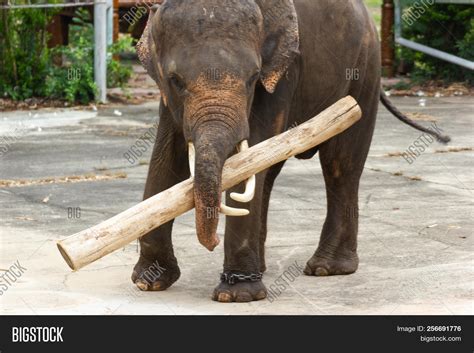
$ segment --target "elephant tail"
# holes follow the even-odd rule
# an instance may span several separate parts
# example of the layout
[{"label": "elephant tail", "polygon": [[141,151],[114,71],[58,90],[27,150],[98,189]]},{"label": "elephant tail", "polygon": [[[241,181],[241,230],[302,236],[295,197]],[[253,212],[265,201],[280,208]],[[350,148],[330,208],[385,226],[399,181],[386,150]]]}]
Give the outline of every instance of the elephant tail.
[{"label": "elephant tail", "polygon": [[428,128],[421,125],[411,119],[398,110],[389,99],[382,88],[380,96],[380,99],[385,108],[397,118],[404,123],[418,130],[426,133],[431,135],[436,138],[440,142],[446,144],[451,141],[451,138],[447,135],[442,134],[439,130],[437,132],[433,129]]}]

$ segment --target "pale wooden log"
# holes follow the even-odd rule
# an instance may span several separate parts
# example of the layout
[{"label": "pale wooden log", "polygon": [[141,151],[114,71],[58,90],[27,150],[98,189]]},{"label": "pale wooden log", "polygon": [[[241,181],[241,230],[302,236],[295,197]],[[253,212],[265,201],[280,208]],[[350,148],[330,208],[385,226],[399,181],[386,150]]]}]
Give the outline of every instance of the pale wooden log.
[{"label": "pale wooden log", "polygon": [[[97,225],[62,240],[57,243],[60,252],[68,264],[73,270],[77,270],[128,244],[163,224],[194,208],[193,183],[193,177],[166,190]],[[258,144],[229,158],[224,165],[222,180],[222,189],[225,190],[282,161],[306,151],[324,142],[347,129],[361,118],[361,110],[357,103],[351,96],[342,99],[312,119],[283,133]]]}]

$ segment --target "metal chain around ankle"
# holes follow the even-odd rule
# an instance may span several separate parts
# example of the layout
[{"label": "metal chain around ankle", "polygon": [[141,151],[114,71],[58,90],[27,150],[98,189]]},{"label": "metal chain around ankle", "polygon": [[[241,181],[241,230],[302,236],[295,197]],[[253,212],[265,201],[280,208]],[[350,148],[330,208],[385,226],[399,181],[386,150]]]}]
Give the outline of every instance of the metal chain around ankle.
[{"label": "metal chain around ankle", "polygon": [[244,275],[246,274],[240,274],[229,272],[225,272],[221,274],[220,278],[221,282],[224,282],[229,284],[232,285],[239,282],[256,282],[262,280],[263,274],[261,273]]}]

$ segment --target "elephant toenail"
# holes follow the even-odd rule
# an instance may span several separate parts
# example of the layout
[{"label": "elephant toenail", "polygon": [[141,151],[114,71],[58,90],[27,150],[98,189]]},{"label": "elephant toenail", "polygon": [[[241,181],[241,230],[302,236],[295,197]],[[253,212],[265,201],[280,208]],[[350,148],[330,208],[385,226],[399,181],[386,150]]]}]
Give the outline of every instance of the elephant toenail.
[{"label": "elephant toenail", "polygon": [[328,272],[325,268],[319,267],[315,270],[315,275],[318,276],[328,276],[329,274]]},{"label": "elephant toenail", "polygon": [[152,290],[154,291],[158,291],[163,289],[163,283],[161,281],[157,281],[152,284]]},{"label": "elephant toenail", "polygon": [[253,300],[253,299],[250,293],[246,292],[239,292],[236,296],[236,302],[249,302]]},{"label": "elephant toenail", "polygon": [[267,297],[267,295],[266,291],[262,290],[258,292],[255,297],[256,300],[261,300]]},{"label": "elephant toenail", "polygon": [[142,291],[148,291],[149,287],[150,286],[146,283],[140,280],[137,280],[139,281],[135,281],[137,282],[135,283],[138,288]]},{"label": "elephant toenail", "polygon": [[232,302],[232,297],[230,293],[222,292],[224,293],[219,293],[218,298],[217,298],[219,302]]}]

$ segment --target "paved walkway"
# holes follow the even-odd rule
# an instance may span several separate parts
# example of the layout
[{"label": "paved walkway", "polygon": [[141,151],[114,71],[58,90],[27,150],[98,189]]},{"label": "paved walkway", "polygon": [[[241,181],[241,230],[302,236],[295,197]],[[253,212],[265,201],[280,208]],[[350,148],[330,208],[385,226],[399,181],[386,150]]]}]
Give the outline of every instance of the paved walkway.
[{"label": "paved walkway", "polygon": [[[473,122],[474,98],[428,98],[425,107],[420,106],[417,98],[393,98],[403,111],[424,113],[436,117],[436,123],[454,138],[448,147],[433,143],[411,165],[399,155],[419,138],[420,133],[403,125],[381,108],[374,142],[362,181],[360,195],[360,267],[356,275],[322,278],[299,276],[275,299],[245,304],[219,304],[209,300],[224,260],[222,245],[211,254],[197,243],[192,212],[179,218],[175,224],[174,241],[182,272],[182,278],[166,292],[142,293],[132,285],[129,278],[138,255],[135,243],[77,272],[70,272],[54,245],[57,240],[93,225],[141,201],[150,151],[129,161],[123,156],[141,135],[152,129],[157,117],[157,104],[151,103],[138,106],[112,107],[99,111],[56,110],[4,113],[0,116],[0,211],[0,269],[4,272],[10,268],[21,276],[5,288],[0,285],[0,314],[473,314],[473,224],[472,213],[473,187]],[[325,193],[318,160],[300,161],[291,159],[277,181],[271,204],[265,282],[268,286],[296,262],[302,266],[314,252],[325,215]],[[17,270],[15,262],[27,270]]]}]

